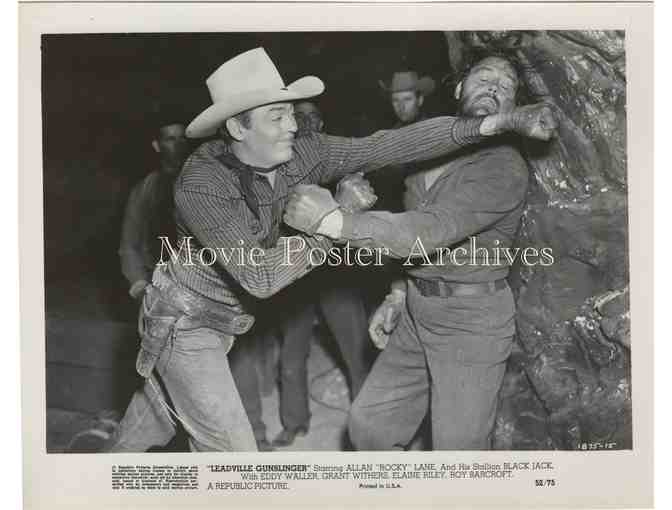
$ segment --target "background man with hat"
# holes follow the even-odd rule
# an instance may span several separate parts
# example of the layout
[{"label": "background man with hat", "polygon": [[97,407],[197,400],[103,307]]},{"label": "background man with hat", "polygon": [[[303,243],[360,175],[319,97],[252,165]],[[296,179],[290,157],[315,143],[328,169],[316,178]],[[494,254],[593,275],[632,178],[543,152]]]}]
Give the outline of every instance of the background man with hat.
[{"label": "background man with hat", "polygon": [[430,76],[419,77],[417,72],[413,71],[399,71],[394,73],[388,84],[380,80],[379,84],[385,93],[389,95],[389,99],[398,121],[395,127],[400,127],[422,119],[421,110],[425,97],[431,94],[435,88],[434,80]]},{"label": "background man with hat", "polygon": [[[193,450],[256,450],[255,441],[229,369],[227,354],[235,337],[250,329],[255,298],[268,298],[312,270],[311,248],[329,249],[331,240],[315,235],[324,218],[340,207],[328,191],[317,188],[311,199],[320,206],[304,215],[300,210],[291,211],[292,222],[308,234],[303,237],[287,237],[280,224],[292,191],[306,189],[306,185],[332,182],[349,174],[446,154],[508,129],[527,131],[544,117],[544,109],[533,110],[519,123],[506,116],[461,119],[444,117],[418,123],[398,130],[382,131],[360,140],[316,134],[294,140],[296,129],[292,101],[319,95],[325,88],[320,79],[308,75],[286,86],[265,50],[259,48],[243,53],[223,64],[206,81],[214,103],[188,125],[187,136],[199,138],[221,132],[223,138],[204,143],[189,157],[174,187],[178,237],[183,237],[179,255],[155,270],[153,281],[144,298],[140,320],[142,342],[136,369],[148,379],[143,389],[135,394],[108,450],[123,451],[132,448],[132,436],[148,428],[165,442],[174,434],[173,416],[185,426]],[[195,261],[204,247],[231,253],[233,248],[239,248],[244,264],[227,257],[217,257],[213,264],[190,263],[185,251],[189,248]],[[358,204],[359,210],[372,204],[374,197],[364,180],[359,188],[344,186],[341,201]]]},{"label": "background man with hat", "polygon": [[[340,211],[331,212],[316,232],[359,246],[389,248],[392,257],[405,260],[406,280],[397,283],[372,318],[369,331],[374,343],[382,350],[351,409],[349,427],[351,441],[359,450],[389,450],[407,447],[430,408],[433,448],[446,450],[487,449],[494,422],[498,396],[515,329],[515,304],[506,280],[509,265],[494,262],[493,249],[512,247],[522,214],[528,182],[527,164],[505,136],[464,149],[460,154],[432,162],[433,166],[407,177],[406,212],[395,214],[381,210],[351,214]],[[490,57],[475,63],[455,90],[461,114],[478,120],[491,115],[510,116],[514,125],[525,121],[528,111],[535,111],[538,106],[515,108],[520,81],[516,70],[506,58]],[[300,218],[311,212],[319,217],[323,191],[308,187],[295,196],[288,205],[285,220],[301,229]],[[520,133],[547,141],[557,126],[549,108],[539,123]],[[440,258],[439,251],[447,249],[464,254],[457,258]],[[472,237],[485,253],[469,253]]]},{"label": "background man with hat", "polygon": [[[426,97],[433,93],[435,86],[434,80],[428,76],[419,77],[418,72],[411,70],[395,71],[387,82],[382,80],[378,82],[381,89],[388,99],[396,118],[393,128],[399,128],[428,118],[422,108]],[[403,208],[402,200],[404,188],[404,178],[412,169],[410,165],[402,166],[396,165],[371,175],[370,182],[380,199],[376,205],[376,209],[400,212]]]}]

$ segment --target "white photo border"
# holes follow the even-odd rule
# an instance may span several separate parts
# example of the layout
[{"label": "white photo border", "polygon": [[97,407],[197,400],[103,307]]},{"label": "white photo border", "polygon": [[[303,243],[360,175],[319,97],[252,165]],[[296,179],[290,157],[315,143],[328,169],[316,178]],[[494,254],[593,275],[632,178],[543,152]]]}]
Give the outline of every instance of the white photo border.
[{"label": "white photo border", "polygon": [[[653,337],[652,326],[653,294],[652,213],[653,153],[653,5],[638,3],[515,4],[441,3],[346,4],[274,3],[39,3],[19,5],[19,208],[21,352],[25,506],[32,508],[70,508],[93,503],[101,508],[192,507],[304,507],[379,507],[394,508],[433,506],[517,508],[582,507],[643,507],[652,505],[653,399]],[[553,491],[540,491],[526,478],[498,482],[491,480],[427,485],[410,483],[402,491],[364,492],[331,480],[283,492],[238,493],[222,492],[172,493],[113,493],[110,489],[111,465],[148,463],[146,454],[92,455],[46,454],[45,346],[43,217],[40,35],[46,33],[165,32],[220,32],[334,30],[474,30],[483,29],[622,29],[626,31],[628,126],[629,243],[631,264],[636,263],[636,271],[631,271],[633,450],[610,452],[403,452],[403,462],[486,462],[550,460],[557,466],[560,485]],[[390,452],[302,452],[254,454],[253,453],[153,454],[150,463],[244,464],[249,463],[322,463],[399,462],[399,454]]]}]

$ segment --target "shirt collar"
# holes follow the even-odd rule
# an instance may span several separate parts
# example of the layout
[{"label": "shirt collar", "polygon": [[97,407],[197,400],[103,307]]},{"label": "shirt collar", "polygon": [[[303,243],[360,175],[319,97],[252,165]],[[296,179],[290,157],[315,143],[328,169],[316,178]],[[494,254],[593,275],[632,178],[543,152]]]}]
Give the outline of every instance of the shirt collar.
[{"label": "shirt collar", "polygon": [[[253,189],[253,180],[256,172],[260,170],[256,167],[243,163],[231,150],[226,150],[215,157],[225,166],[231,169],[237,176],[241,186],[241,193],[248,207],[259,221],[260,215],[258,199]],[[268,170],[260,173],[266,173]]]}]

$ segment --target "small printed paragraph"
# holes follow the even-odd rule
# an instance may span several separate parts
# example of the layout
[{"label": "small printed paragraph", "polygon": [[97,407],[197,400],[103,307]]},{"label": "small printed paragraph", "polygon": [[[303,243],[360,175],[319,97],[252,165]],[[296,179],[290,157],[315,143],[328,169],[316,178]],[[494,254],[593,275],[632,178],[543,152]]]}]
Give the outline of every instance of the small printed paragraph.
[{"label": "small printed paragraph", "polygon": [[112,490],[191,490],[198,489],[198,466],[194,465],[114,465],[112,469]]}]

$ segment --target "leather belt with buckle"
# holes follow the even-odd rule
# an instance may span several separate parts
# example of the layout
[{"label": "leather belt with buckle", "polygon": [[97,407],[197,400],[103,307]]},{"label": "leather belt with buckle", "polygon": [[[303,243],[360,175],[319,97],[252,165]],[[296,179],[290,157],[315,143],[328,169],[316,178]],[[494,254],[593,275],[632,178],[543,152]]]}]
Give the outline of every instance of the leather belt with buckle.
[{"label": "leather belt with buckle", "polygon": [[434,280],[412,279],[413,282],[420,294],[426,297],[458,297],[475,296],[492,294],[507,287],[507,283],[505,279],[500,279],[493,282],[475,283],[465,283],[447,282],[439,280]]},{"label": "leather belt with buckle", "polygon": [[157,268],[154,273],[152,285],[159,289],[162,299],[191,317],[185,318],[181,322],[189,322],[193,328],[199,325],[211,327],[233,335],[241,335],[247,332],[253,325],[255,321],[254,316],[249,314],[244,314],[232,309],[224,304],[199,295],[185,288],[176,282],[166,273],[165,269]]}]

